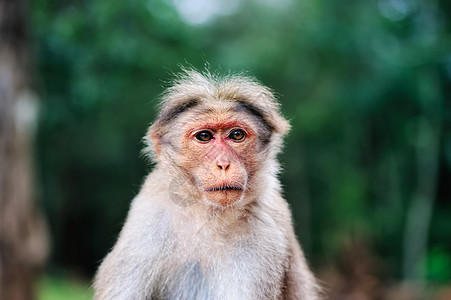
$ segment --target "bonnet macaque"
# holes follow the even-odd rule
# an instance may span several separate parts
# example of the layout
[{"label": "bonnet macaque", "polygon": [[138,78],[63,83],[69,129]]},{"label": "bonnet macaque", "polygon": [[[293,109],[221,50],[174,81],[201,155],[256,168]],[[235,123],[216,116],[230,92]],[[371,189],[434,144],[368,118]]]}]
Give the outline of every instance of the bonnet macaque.
[{"label": "bonnet macaque", "polygon": [[283,136],[289,129],[289,123],[280,115],[278,104],[272,92],[251,78],[239,75],[219,76],[190,70],[183,72],[163,95],[159,115],[145,137],[146,151],[156,164],[133,201],[126,221],[115,246],[99,267],[94,284],[95,300],[203,299],[254,299],[291,299],[318,300],[318,288],[294,234],[289,207],[281,195],[281,188],[277,177],[279,166],[275,156],[280,150]]}]

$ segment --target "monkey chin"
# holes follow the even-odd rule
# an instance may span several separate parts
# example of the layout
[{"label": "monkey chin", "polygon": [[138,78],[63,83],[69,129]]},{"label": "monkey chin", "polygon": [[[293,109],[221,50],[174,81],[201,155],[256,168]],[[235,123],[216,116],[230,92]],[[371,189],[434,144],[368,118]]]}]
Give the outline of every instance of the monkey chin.
[{"label": "monkey chin", "polygon": [[243,190],[241,189],[230,189],[224,190],[214,189],[210,189],[205,191],[205,196],[208,201],[213,203],[222,207],[227,207],[237,202],[242,198],[243,194]]}]

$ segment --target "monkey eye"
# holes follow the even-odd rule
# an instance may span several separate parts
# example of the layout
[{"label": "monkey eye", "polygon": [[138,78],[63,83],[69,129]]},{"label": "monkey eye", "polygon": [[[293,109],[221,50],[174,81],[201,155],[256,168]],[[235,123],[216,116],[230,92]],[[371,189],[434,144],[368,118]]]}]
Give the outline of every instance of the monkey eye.
[{"label": "monkey eye", "polygon": [[207,142],[214,138],[213,137],[212,133],[209,131],[205,131],[205,130],[196,134],[195,137],[198,141],[203,142]]},{"label": "monkey eye", "polygon": [[233,129],[227,137],[235,141],[242,141],[245,137],[246,136],[245,132],[241,129]]}]

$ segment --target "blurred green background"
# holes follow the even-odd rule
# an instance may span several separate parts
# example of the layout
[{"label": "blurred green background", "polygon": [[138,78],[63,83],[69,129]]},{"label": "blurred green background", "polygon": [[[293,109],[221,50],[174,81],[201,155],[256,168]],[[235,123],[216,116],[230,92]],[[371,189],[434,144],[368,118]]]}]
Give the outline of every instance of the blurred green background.
[{"label": "blurred green background", "polygon": [[143,136],[154,117],[158,96],[181,65],[221,72],[248,71],[278,93],[284,114],[293,126],[280,159],[284,170],[281,177],[287,199],[292,207],[297,233],[312,267],[322,281],[329,299],[451,299],[451,2],[444,0],[380,0],[376,1],[292,0],[35,0],[30,3],[29,23],[32,30],[36,73],[35,79],[40,97],[40,118],[35,150],[38,204],[43,207],[52,239],[52,251],[44,279],[40,282],[41,299],[89,299],[88,285],[100,261],[112,246],[125,218],[130,202],[151,167],[140,153]]}]

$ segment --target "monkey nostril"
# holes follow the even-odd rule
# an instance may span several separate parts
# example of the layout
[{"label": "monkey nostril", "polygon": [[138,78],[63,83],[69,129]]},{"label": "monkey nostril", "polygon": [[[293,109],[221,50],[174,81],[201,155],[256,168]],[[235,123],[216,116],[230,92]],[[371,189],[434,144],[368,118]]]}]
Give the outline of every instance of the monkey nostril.
[{"label": "monkey nostril", "polygon": [[230,165],[230,163],[228,162],[217,162],[216,164],[220,170],[222,170],[227,171]]}]

